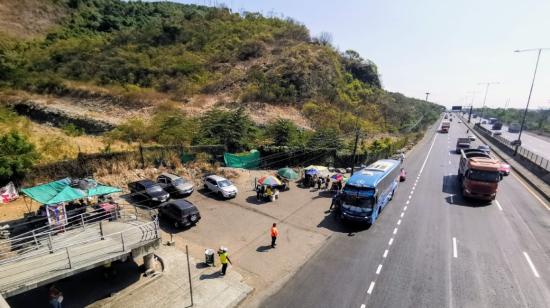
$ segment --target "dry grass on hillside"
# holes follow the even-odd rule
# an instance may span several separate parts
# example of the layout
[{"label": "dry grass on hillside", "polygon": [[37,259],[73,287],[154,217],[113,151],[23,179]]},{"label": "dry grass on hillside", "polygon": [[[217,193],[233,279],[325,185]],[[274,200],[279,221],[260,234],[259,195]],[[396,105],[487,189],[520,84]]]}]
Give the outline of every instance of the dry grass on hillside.
[{"label": "dry grass on hillside", "polygon": [[66,8],[60,5],[56,5],[54,0],[2,0],[0,3],[0,31],[9,36],[16,37],[23,37],[27,38],[36,36],[44,33],[58,22],[67,12]]}]

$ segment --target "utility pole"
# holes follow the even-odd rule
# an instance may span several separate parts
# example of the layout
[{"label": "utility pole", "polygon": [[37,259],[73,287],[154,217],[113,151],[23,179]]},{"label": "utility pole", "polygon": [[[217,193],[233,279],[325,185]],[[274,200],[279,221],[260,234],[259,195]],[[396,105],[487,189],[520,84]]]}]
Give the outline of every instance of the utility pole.
[{"label": "utility pole", "polygon": [[471,92],[472,95],[470,107],[468,119],[468,123],[472,122],[471,121],[471,118],[473,107],[474,100],[476,92],[474,91]]},{"label": "utility pole", "polygon": [[354,174],[354,170],[356,157],[356,153],[358,144],[359,136],[359,130],[357,126],[356,128],[356,132],[354,145],[352,157],[351,175],[352,175]]},{"label": "utility pole", "polygon": [[481,116],[479,120],[479,123],[480,125],[483,117],[485,105],[489,87],[492,84],[499,84],[499,82],[485,82],[483,83],[477,83],[480,85],[486,85],[485,94],[482,109]]},{"label": "utility pole", "polygon": [[428,98],[430,94],[430,92],[427,92],[425,93],[426,95],[425,101],[428,102]]},{"label": "utility pole", "polygon": [[544,50],[550,50],[550,48],[537,48],[539,49],[519,50],[514,51],[516,52],[531,51],[536,50],[538,51],[536,63],[532,81],[529,94],[522,121],[517,141],[515,147],[514,152],[514,156],[518,154],[517,153],[519,147],[521,143],[521,138],[529,105],[533,89],[537,71],[541,53]]}]

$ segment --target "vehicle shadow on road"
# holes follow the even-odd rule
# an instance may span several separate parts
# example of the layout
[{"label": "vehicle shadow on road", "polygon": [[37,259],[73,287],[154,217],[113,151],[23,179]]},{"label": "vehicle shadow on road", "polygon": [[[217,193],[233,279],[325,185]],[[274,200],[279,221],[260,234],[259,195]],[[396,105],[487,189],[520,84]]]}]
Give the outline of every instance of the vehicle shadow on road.
[{"label": "vehicle shadow on road", "polygon": [[325,228],[331,231],[341,233],[346,233],[350,236],[354,236],[356,233],[364,231],[370,229],[370,224],[366,224],[358,223],[350,221],[343,221],[337,217],[337,213],[333,212],[329,212],[317,226],[319,228]]},{"label": "vehicle shadow on road", "polygon": [[268,203],[267,202],[260,199],[259,201],[256,196],[257,195],[253,195],[246,198],[246,202],[250,204],[258,205],[262,205],[266,203]]},{"label": "vehicle shadow on road", "polygon": [[462,206],[467,207],[483,207],[488,206],[492,204],[490,201],[476,200],[468,198],[464,198],[462,195],[458,194],[454,194],[445,198],[446,202],[450,205]]},{"label": "vehicle shadow on road", "polygon": [[452,175],[446,175],[443,177],[442,186],[442,192],[444,193],[451,194],[455,194],[459,193],[459,189],[458,176],[454,174]]},{"label": "vehicle shadow on road", "polygon": [[222,196],[219,194],[213,192],[203,187],[204,188],[197,189],[197,192],[203,196],[209,198],[211,198],[215,200],[224,200]]}]

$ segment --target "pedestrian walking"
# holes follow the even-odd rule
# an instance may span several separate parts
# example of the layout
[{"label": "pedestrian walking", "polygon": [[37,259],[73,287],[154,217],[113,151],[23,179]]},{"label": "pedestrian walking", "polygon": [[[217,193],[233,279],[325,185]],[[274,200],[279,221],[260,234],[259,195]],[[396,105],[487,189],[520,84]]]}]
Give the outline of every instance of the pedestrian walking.
[{"label": "pedestrian walking", "polygon": [[221,274],[223,277],[226,273],[227,267],[228,267],[228,263],[232,265],[232,263],[228,255],[228,250],[226,247],[222,246],[221,246],[218,251],[219,259],[220,257],[220,262],[222,265],[221,272]]},{"label": "pedestrian walking", "polygon": [[278,230],[276,226],[276,223],[273,223],[271,230],[271,247],[274,248],[275,248],[276,244],[276,241],[279,234]]},{"label": "pedestrian walking", "polygon": [[328,190],[330,182],[330,176],[327,175],[325,181],[325,190]]},{"label": "pedestrian walking", "polygon": [[256,192],[257,200],[260,200],[261,194],[261,189],[259,185],[257,185],[256,188]]}]

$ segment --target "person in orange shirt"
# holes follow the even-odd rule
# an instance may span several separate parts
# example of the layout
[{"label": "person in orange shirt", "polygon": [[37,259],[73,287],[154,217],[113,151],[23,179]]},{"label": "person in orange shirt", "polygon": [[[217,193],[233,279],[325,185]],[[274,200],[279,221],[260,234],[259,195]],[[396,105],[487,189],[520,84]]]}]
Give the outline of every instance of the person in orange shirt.
[{"label": "person in orange shirt", "polygon": [[275,248],[276,244],[276,241],[277,237],[279,234],[278,230],[276,226],[276,223],[273,223],[271,230],[271,237],[272,241],[271,242],[271,247],[274,248]]}]

